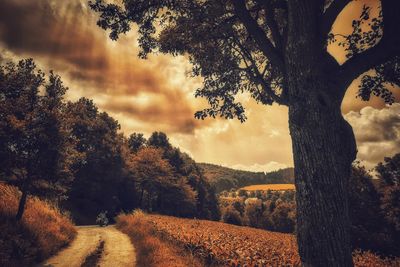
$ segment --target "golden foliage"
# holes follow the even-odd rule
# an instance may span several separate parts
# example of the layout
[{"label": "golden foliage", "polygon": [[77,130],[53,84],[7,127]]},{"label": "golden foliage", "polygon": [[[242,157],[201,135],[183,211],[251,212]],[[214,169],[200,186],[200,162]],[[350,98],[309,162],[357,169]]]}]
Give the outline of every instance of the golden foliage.
[{"label": "golden foliage", "polygon": [[36,261],[40,261],[50,256],[73,240],[76,235],[76,231],[70,219],[61,213],[60,210],[49,203],[42,201],[35,197],[29,197],[26,204],[26,208],[21,221],[17,223],[14,218],[17,210],[20,195],[20,192],[14,187],[6,185],[0,183],[0,222],[2,230],[0,236],[0,265],[12,266],[20,264],[29,264]]}]

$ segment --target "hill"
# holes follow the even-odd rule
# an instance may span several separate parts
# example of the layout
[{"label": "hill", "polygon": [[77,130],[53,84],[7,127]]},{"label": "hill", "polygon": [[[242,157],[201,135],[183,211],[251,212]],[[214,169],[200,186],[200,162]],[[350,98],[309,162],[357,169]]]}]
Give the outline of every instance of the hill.
[{"label": "hill", "polygon": [[260,184],[294,184],[294,168],[287,168],[267,173],[238,170],[233,169],[217,165],[206,163],[198,163],[198,166],[203,170],[204,174],[210,182],[214,187],[217,193],[225,190],[236,189],[246,186]]}]

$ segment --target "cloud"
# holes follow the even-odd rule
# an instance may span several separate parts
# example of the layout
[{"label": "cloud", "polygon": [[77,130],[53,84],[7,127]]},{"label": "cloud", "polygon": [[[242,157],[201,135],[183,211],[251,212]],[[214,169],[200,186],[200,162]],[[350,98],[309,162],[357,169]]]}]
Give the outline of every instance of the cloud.
[{"label": "cloud", "polygon": [[[124,130],[128,132],[140,130],[148,131],[150,126],[158,130],[162,130],[169,133],[180,132],[187,134],[193,133],[194,129],[207,124],[200,124],[194,117],[194,113],[199,107],[199,102],[193,101],[192,92],[197,86],[198,79],[187,79],[185,73],[190,66],[183,56],[175,58],[166,55],[152,56],[147,60],[142,60],[137,57],[138,50],[135,30],[124,36],[117,42],[110,41],[106,33],[96,25],[96,14],[87,8],[87,1],[75,0],[66,1],[58,0],[2,0],[0,4],[0,42],[4,48],[19,58],[26,57],[33,57],[39,64],[48,70],[53,69],[59,74],[70,88],[68,95],[73,100],[83,96],[94,99],[96,104],[103,110],[115,115],[120,121]],[[152,98],[148,103],[139,106],[134,104],[142,98],[143,92],[151,94]],[[141,126],[133,130],[129,125]]]},{"label": "cloud", "polygon": [[364,162],[367,168],[372,168],[386,156],[392,156],[395,154],[400,152],[400,103],[396,103],[380,110],[370,107],[366,107],[360,110],[360,112],[349,112],[345,117],[352,126],[356,137],[358,148],[358,159]]},{"label": "cloud", "polygon": [[265,164],[258,164],[248,165],[238,164],[230,166],[228,167],[235,169],[248,171],[259,172],[269,172],[285,168],[289,167],[285,164],[280,163],[273,161],[272,161]]}]

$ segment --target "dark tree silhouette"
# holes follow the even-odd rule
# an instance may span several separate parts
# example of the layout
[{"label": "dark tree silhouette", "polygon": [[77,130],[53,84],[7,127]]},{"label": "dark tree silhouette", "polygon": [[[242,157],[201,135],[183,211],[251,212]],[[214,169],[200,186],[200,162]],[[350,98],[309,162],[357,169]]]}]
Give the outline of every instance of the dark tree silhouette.
[{"label": "dark tree silhouette", "polygon": [[164,149],[171,148],[171,143],[170,145],[169,140],[165,133],[161,132],[153,132],[151,136],[149,138],[147,142],[148,146],[152,146],[158,148],[162,148]]},{"label": "dark tree silhouette", "polygon": [[[384,216],[387,221],[391,227],[392,232],[392,236],[395,244],[399,244],[400,240],[400,152],[392,157],[386,157],[383,163],[379,163],[376,168],[376,170],[380,179],[381,207]],[[399,254],[400,252],[399,246],[394,246],[395,253]]]},{"label": "dark tree silhouette", "polygon": [[[196,96],[204,97],[209,101],[210,107],[195,114],[199,118],[220,116],[245,120],[244,107],[235,101],[235,95],[246,90],[255,100],[263,104],[278,103],[289,107],[289,124],[294,156],[297,211],[297,237],[300,256],[304,266],[353,266],[349,233],[348,196],[348,182],[352,163],[356,156],[356,145],[352,128],[344,119],[341,113],[341,104],[346,91],[352,81],[374,67],[376,76],[364,76],[359,95],[365,100],[372,93],[380,96],[390,104],[394,99],[384,87],[386,77],[392,83],[398,83],[400,37],[398,33],[400,1],[382,0],[380,17],[370,18],[368,6],[364,8],[359,20],[352,21],[353,32],[347,36],[337,36],[331,32],[332,26],[339,14],[350,1],[346,0],[327,1],[323,0],[200,0],[196,1],[144,0],[123,1],[123,7],[98,0],[90,6],[101,15],[97,25],[105,29],[111,29],[110,37],[116,40],[120,34],[129,31],[132,22],[139,26],[139,44],[142,49],[139,56],[145,58],[148,53],[161,52],[175,55],[186,54],[193,65],[193,75],[201,75],[204,79],[203,88],[196,91]],[[341,65],[326,51],[328,42],[338,42],[346,48],[348,60]]]},{"label": "dark tree silhouette", "polygon": [[128,145],[132,152],[136,153],[136,152],[146,144],[146,139],[144,138],[142,133],[134,133],[130,135],[128,139]]},{"label": "dark tree silhouette", "polygon": [[[32,59],[20,61],[17,65],[11,63],[0,67],[0,156],[1,161],[0,168],[1,179],[18,187],[22,193],[16,217],[17,221],[21,219],[23,215],[27,198],[29,194],[61,199],[74,177],[74,166],[80,159],[80,155],[75,149],[75,140],[70,136],[71,130],[68,124],[68,120],[64,114],[65,106],[63,99],[67,89],[63,85],[60,77],[51,72],[47,81],[43,72],[37,69]],[[40,93],[40,88],[44,88],[44,93]]]}]

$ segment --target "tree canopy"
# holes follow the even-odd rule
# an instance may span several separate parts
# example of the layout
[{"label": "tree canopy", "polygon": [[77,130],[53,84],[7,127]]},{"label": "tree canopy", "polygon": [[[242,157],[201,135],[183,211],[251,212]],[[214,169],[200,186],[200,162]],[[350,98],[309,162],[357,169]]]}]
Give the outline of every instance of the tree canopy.
[{"label": "tree canopy", "polygon": [[[131,1],[125,0],[122,5],[107,4],[102,0],[90,1],[91,8],[100,13],[99,26],[110,31],[110,38],[114,40],[131,29],[131,23],[137,24],[139,28],[140,57],[146,58],[149,53],[156,52],[169,53],[175,55],[187,55],[193,66],[192,75],[204,77],[203,87],[197,90],[196,96],[206,97],[211,107],[196,113],[196,117],[200,118],[221,116],[227,118],[238,117],[242,122],[246,118],[242,104],[236,101],[236,94],[247,91],[257,102],[268,105],[274,103],[289,105],[288,80],[284,55],[289,48],[288,37],[291,22],[290,14],[297,6],[289,1],[273,0],[261,1],[257,0],[241,1],[224,0],[220,1],[149,1],[139,0]],[[346,0],[324,1],[314,1],[315,18],[320,26],[318,30],[318,52],[324,62],[325,72],[329,73],[331,77],[336,79],[342,95],[353,80],[370,69],[374,69],[374,73],[367,73],[363,76],[358,95],[364,100],[369,100],[371,94],[382,97],[386,103],[393,103],[394,99],[387,85],[400,85],[399,56],[400,38],[397,31],[399,6],[395,1],[382,0],[378,17],[371,16],[371,7],[364,6],[359,18],[352,22],[352,32],[346,36],[332,32],[332,26],[339,14],[350,1]],[[327,45],[334,42],[345,48],[347,60],[342,66],[326,51]],[[306,37],[298,36],[299,40]]]}]

